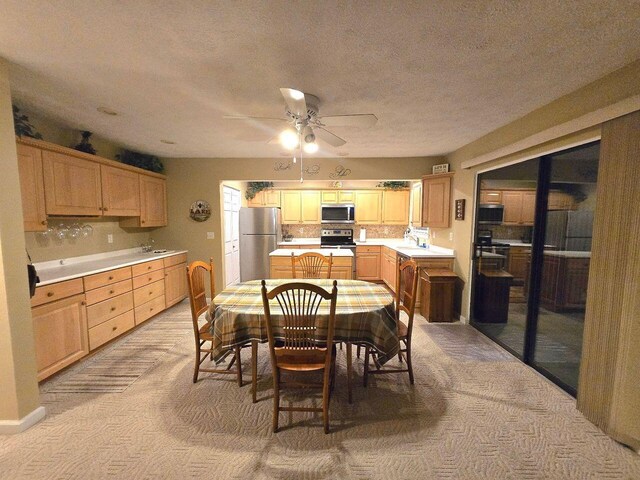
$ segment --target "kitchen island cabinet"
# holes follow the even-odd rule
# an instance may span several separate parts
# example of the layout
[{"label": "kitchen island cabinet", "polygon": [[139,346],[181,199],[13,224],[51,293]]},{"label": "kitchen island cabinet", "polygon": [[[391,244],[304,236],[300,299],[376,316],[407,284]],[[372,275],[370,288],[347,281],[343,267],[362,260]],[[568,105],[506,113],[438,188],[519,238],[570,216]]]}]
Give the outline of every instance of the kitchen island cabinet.
[{"label": "kitchen island cabinet", "polygon": [[[326,256],[333,253],[331,273],[331,278],[336,279],[353,279],[353,265],[354,257],[352,252],[347,249],[286,249],[282,248],[274,251],[269,254],[270,266],[270,278],[293,278],[291,258],[292,253],[297,256],[307,253],[319,253]],[[299,265],[296,265],[296,278],[302,278],[302,271]],[[323,267],[322,271],[322,278],[326,278],[327,267]]]},{"label": "kitchen island cabinet", "polygon": [[590,260],[590,252],[554,251],[549,251],[544,254],[540,301],[543,307],[556,312],[571,310],[585,310],[586,300]]}]

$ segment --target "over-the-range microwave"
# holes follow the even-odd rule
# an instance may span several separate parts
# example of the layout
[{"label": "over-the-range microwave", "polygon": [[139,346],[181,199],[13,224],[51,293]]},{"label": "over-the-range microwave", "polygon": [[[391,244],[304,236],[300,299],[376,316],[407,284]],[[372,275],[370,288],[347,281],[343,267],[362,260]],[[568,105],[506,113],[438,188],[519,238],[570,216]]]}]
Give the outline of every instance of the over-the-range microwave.
[{"label": "over-the-range microwave", "polygon": [[479,204],[478,209],[478,224],[501,224],[503,221],[504,210],[504,206],[500,204]]},{"label": "over-the-range microwave", "polygon": [[330,224],[332,223],[337,224],[353,224],[355,221],[355,204],[321,204],[321,223]]}]

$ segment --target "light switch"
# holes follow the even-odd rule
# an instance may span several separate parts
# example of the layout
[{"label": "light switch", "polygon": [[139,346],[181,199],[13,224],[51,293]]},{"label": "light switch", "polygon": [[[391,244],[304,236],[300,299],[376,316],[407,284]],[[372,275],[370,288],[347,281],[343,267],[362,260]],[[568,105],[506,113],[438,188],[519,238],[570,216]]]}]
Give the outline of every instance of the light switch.
[{"label": "light switch", "polygon": [[451,232],[449,234],[449,241],[453,241],[454,239],[454,234],[455,233]]},{"label": "light switch", "polygon": [[215,233],[213,232],[207,232],[207,239],[212,240],[210,239],[215,239]]},{"label": "light switch", "polygon": [[113,234],[107,234],[107,242],[110,244],[114,243],[113,242]]}]

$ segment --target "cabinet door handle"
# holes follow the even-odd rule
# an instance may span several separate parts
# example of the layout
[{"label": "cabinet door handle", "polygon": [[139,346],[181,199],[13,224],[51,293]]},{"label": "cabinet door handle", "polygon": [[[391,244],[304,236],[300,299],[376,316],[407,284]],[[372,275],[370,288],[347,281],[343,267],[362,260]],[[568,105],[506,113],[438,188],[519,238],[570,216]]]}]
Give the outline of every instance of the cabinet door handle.
[{"label": "cabinet door handle", "polygon": [[107,211],[109,209],[107,207],[103,207],[103,211]]},{"label": "cabinet door handle", "polygon": [[42,225],[47,225],[47,220],[44,220],[42,221],[41,222]]},{"label": "cabinet door handle", "polygon": [[111,310],[112,312],[116,310],[116,307],[114,306],[110,308],[112,309]]},{"label": "cabinet door handle", "polygon": [[50,292],[52,291],[48,292],[47,293],[47,297],[51,297],[54,296],[54,292]]},{"label": "cabinet door handle", "polygon": [[117,330],[118,327],[117,326],[113,326],[112,328],[112,332],[113,331]]},{"label": "cabinet door handle", "polygon": [[108,280],[112,280],[115,278],[113,276],[109,276],[108,279]]},{"label": "cabinet door handle", "polygon": [[114,294],[114,290],[110,290],[109,293],[110,294]]}]

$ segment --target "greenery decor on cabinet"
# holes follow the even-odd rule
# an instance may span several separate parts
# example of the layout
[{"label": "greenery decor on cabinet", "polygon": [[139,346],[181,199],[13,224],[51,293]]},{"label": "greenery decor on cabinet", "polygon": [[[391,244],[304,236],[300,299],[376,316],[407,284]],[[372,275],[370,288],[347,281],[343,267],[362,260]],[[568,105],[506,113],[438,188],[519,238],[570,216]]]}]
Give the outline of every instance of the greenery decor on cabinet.
[{"label": "greenery decor on cabinet", "polygon": [[14,127],[15,133],[19,138],[24,136],[41,140],[43,138],[41,134],[35,131],[34,127],[29,123],[29,119],[27,115],[20,114],[20,108],[14,105],[13,106],[13,113]]},{"label": "greenery decor on cabinet", "polygon": [[82,138],[80,143],[75,146],[74,149],[79,151],[93,155],[96,155],[96,151],[89,141],[92,134],[92,132],[88,131],[81,131]]},{"label": "greenery decor on cabinet", "polygon": [[123,163],[157,173],[164,173],[164,166],[161,160],[156,156],[137,152],[125,149],[117,158]]},{"label": "greenery decor on cabinet", "polygon": [[270,188],[274,186],[273,182],[248,182],[247,188],[245,193],[245,197],[247,200],[251,200],[261,191]]},{"label": "greenery decor on cabinet", "polygon": [[410,182],[406,181],[384,181],[386,182],[381,182],[377,184],[377,188],[378,187],[394,190],[404,189],[409,187],[410,186]]}]

